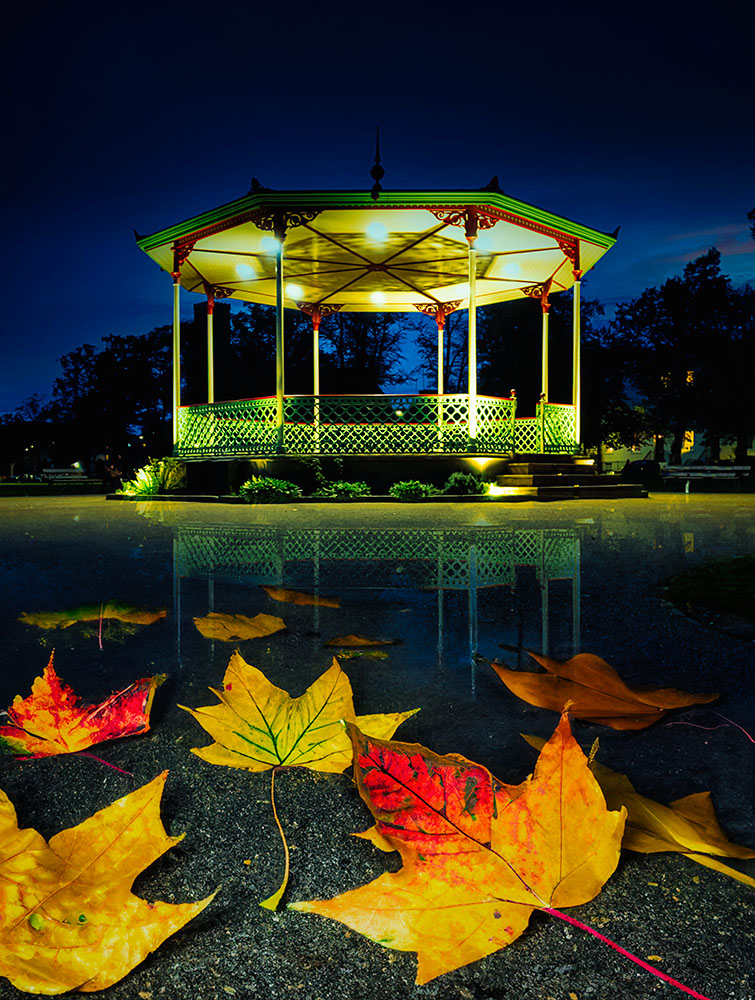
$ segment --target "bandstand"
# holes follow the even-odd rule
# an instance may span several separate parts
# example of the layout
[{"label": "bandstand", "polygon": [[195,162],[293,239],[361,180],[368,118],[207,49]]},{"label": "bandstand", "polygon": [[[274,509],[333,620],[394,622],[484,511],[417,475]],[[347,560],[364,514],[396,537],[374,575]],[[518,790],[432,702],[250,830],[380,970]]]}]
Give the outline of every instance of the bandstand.
[{"label": "bandstand", "polygon": [[[580,279],[614,243],[616,238],[509,197],[493,182],[482,190],[444,192],[382,191],[379,158],[372,172],[376,182],[371,191],[272,191],[254,182],[248,195],[148,236],[137,236],[137,243],[173,280],[173,455],[191,461],[311,456],[499,456],[516,454],[576,454],[580,443]],[[424,313],[437,323],[437,390],[435,394],[322,395],[319,382],[319,329],[336,312]],[[525,297],[537,300],[542,312],[542,338],[533,348],[541,353],[542,389],[534,417],[518,417],[516,394],[501,398],[477,394],[476,307]],[[229,401],[214,399],[213,308],[218,299],[250,301],[276,309],[276,378],[268,397]],[[180,290],[207,296],[207,402],[181,405],[180,336]],[[570,289],[573,295],[572,394],[569,400],[549,399],[548,316],[551,296]],[[312,395],[290,395],[285,392],[284,317],[286,308],[301,310],[311,318],[313,342]],[[466,393],[444,394],[444,328],[448,315],[463,308],[468,311],[468,381]]]}]

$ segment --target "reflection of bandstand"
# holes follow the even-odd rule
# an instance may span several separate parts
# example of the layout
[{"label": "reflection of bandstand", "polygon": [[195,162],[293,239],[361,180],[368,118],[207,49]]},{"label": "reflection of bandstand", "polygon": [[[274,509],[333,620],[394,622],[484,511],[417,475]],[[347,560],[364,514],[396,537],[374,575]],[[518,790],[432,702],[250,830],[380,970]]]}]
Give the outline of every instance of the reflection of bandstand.
[{"label": "reflection of bandstand", "polygon": [[[541,594],[541,650],[549,652],[552,613],[549,598],[552,582],[562,580],[571,582],[571,647],[579,650],[580,620],[580,550],[578,534],[572,529],[488,528],[435,529],[255,528],[174,526],[176,601],[180,606],[180,581],[187,578],[208,580],[208,610],[214,610],[215,583],[236,583],[248,586],[272,585],[321,593],[409,589],[437,591],[438,651],[442,652],[444,625],[444,592],[468,591],[469,650],[472,659],[477,650],[478,617],[477,599],[480,588],[506,586],[513,590],[518,586],[517,569],[532,568]],[[317,621],[318,608],[312,609]]]},{"label": "reflection of bandstand", "polygon": [[[453,192],[383,192],[378,182],[382,174],[378,159],[372,173],[377,179],[372,192],[270,191],[255,184],[245,197],[138,240],[138,245],[173,277],[174,324],[173,351],[174,454],[189,460],[308,455],[465,455],[525,453],[575,454],[580,441],[580,279],[613,244],[615,238],[504,195],[493,182],[484,190]],[[436,319],[438,334],[437,395],[320,395],[319,334],[321,321],[336,312],[420,312]],[[516,417],[516,397],[499,398],[477,395],[476,306],[525,297],[538,300],[542,311],[542,395],[534,417]],[[227,402],[215,401],[213,359],[213,307],[218,298],[256,302],[276,307],[276,394],[263,398]],[[181,288],[207,295],[207,403],[181,407],[179,295]],[[555,404],[548,399],[548,297],[571,287],[574,295],[572,399]],[[297,307],[311,318],[313,338],[313,385],[311,397],[285,395],[284,318],[286,308]],[[444,328],[447,315],[460,308],[468,309],[468,392],[444,394]]]}]

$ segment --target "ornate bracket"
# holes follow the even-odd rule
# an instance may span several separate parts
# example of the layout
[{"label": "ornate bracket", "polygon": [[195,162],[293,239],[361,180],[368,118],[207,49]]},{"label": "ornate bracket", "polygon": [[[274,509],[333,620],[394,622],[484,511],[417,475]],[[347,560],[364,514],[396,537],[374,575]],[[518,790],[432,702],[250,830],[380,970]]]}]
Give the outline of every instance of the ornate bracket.
[{"label": "ornate bracket", "polygon": [[337,313],[342,308],[342,304],[334,303],[327,303],[317,304],[301,302],[296,302],[297,307],[303,312],[311,317],[312,322],[314,329],[319,330],[320,322],[323,317]]},{"label": "ornate bracket", "polygon": [[181,244],[174,244],[173,248],[173,269],[171,273],[175,283],[180,280],[181,267],[191,253],[194,247],[194,241]]},{"label": "ornate bracket", "polygon": [[309,210],[293,211],[277,210],[271,212],[261,213],[253,218],[254,223],[260,230],[273,232],[276,238],[283,242],[289,229],[303,225],[312,221],[320,214],[319,210]]},{"label": "ornate bracket", "polygon": [[550,309],[549,294],[552,282],[552,279],[548,279],[545,283],[537,284],[521,288],[521,292],[526,296],[531,298],[540,300],[541,306],[543,313],[548,313]]},{"label": "ornate bracket", "polygon": [[443,330],[447,316],[461,306],[461,300],[442,303],[414,303],[414,308],[424,314],[435,318],[439,330]]},{"label": "ornate bracket", "polygon": [[236,290],[234,289],[214,285],[204,282],[204,290],[207,297],[207,313],[210,314],[214,313],[215,300],[224,298],[231,297]]},{"label": "ornate bracket", "polygon": [[479,230],[490,229],[500,220],[497,216],[479,209],[466,207],[462,208],[451,207],[449,208],[430,208],[429,211],[440,221],[453,226],[464,228],[467,239],[472,241],[477,235]]}]

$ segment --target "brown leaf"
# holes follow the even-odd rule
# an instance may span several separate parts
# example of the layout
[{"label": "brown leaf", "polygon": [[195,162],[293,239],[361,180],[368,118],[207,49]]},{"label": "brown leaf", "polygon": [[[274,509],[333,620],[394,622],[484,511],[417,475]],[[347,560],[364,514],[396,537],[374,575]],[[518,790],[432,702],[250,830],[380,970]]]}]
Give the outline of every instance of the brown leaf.
[{"label": "brown leaf", "polygon": [[606,662],[594,654],[581,653],[564,662],[530,652],[529,655],[545,668],[546,674],[510,670],[504,665],[494,661],[491,665],[502,681],[515,695],[528,703],[561,713],[567,702],[571,702],[570,714],[575,718],[607,726],[619,730],[631,730],[645,728],[664,716],[669,709],[710,702],[718,698],[717,694],[692,694],[670,688],[648,689],[633,689],[626,685],[616,671]]},{"label": "brown leaf", "polygon": [[328,640],[323,644],[327,647],[367,647],[399,644],[400,640],[394,639],[372,639],[353,634],[337,637]]},{"label": "brown leaf", "polygon": [[267,636],[286,628],[285,624],[281,618],[263,613],[258,614],[252,618],[242,615],[225,614],[210,612],[207,616],[194,619],[196,627],[204,637],[228,642],[262,637]]},{"label": "brown leaf", "polygon": [[340,608],[340,598],[331,598],[297,591],[275,586],[270,586],[266,585],[261,588],[267,593],[269,597],[277,601],[299,605],[320,606],[325,607]]}]

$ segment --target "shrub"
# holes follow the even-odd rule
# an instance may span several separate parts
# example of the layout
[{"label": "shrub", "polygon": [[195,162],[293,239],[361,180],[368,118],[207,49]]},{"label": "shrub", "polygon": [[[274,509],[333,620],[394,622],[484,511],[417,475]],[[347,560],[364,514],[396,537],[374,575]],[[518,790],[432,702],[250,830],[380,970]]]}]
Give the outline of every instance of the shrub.
[{"label": "shrub", "polygon": [[282,503],[301,498],[302,494],[301,488],[292,482],[272,477],[260,477],[255,476],[243,483],[239,489],[239,496],[247,503]]},{"label": "shrub", "polygon": [[150,459],[146,466],[136,471],[134,479],[124,483],[121,489],[116,492],[124,495],[141,496],[150,496],[158,494],[176,492],[184,487],[186,483],[186,466],[181,460],[172,458],[161,459]]},{"label": "shrub", "polygon": [[389,488],[389,494],[396,499],[404,501],[413,501],[436,495],[439,491],[433,485],[414,480],[396,482]]},{"label": "shrub", "polygon": [[312,496],[325,499],[346,500],[370,496],[371,492],[369,486],[364,481],[350,482],[340,480],[338,481],[326,482],[313,492]]},{"label": "shrub", "polygon": [[486,492],[487,485],[481,475],[472,472],[456,471],[450,475],[445,484],[442,491],[444,494],[463,495],[480,495]]}]

